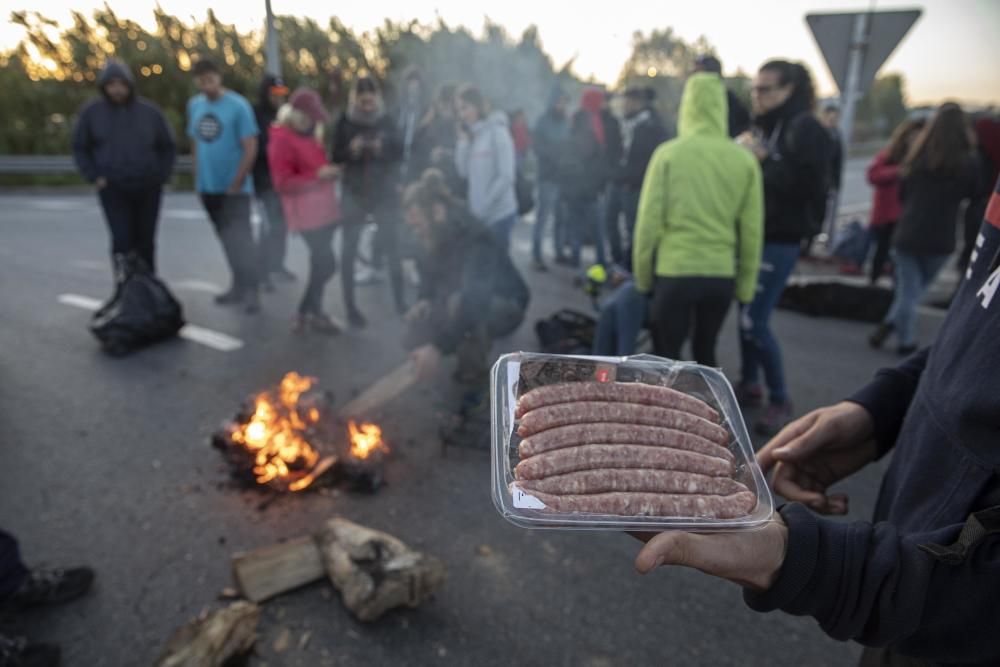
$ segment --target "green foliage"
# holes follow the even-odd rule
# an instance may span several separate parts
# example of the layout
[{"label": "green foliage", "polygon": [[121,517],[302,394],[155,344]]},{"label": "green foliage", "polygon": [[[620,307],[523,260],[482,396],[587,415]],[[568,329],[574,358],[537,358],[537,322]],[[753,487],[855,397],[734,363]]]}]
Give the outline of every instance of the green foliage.
[{"label": "green foliage", "polygon": [[859,138],[889,136],[894,129],[907,118],[907,105],[905,89],[905,80],[901,74],[892,73],[878,77],[863,98],[859,101],[856,111],[855,135]]}]

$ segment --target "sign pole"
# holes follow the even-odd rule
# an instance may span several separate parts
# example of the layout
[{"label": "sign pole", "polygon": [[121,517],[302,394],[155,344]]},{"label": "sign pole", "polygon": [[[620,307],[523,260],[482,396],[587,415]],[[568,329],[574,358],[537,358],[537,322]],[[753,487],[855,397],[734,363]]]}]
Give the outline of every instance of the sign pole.
[{"label": "sign pole", "polygon": [[860,83],[861,73],[863,68],[869,40],[870,13],[860,13],[855,16],[848,66],[846,85],[842,91],[841,102],[841,123],[840,130],[845,146],[850,144],[854,121],[856,106],[861,96]]},{"label": "sign pole", "polygon": [[266,57],[266,64],[265,68],[267,73],[277,77],[281,77],[281,66],[277,31],[275,28],[274,16],[272,10],[270,0],[265,0],[266,18],[266,45],[265,49]]}]

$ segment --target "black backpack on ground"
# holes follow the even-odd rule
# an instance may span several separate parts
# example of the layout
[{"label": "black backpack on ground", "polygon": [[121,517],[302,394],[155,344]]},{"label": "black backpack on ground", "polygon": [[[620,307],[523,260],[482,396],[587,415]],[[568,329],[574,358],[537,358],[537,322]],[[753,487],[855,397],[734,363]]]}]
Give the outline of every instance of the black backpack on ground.
[{"label": "black backpack on ground", "polygon": [[865,284],[856,284],[832,279],[814,280],[793,280],[788,283],[782,295],[777,307],[817,317],[832,317],[842,319],[873,323],[882,322],[893,300],[893,290]]},{"label": "black backpack on ground", "polygon": [[536,321],[535,330],[542,352],[554,354],[591,354],[596,333],[597,321],[591,316],[569,309],[561,309],[549,317]]},{"label": "black backpack on ground", "polygon": [[185,324],[180,305],[163,282],[155,276],[143,260],[134,254],[115,256],[116,289],[114,295],[94,315],[90,324],[90,330],[101,343],[103,350],[111,356],[124,356],[150,344],[173,337]]}]

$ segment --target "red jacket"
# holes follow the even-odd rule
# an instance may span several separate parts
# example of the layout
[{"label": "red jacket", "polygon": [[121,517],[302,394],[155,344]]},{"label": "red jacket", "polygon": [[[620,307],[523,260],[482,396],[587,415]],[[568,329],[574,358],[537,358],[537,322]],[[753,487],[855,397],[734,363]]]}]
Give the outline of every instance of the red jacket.
[{"label": "red jacket", "polygon": [[328,164],[324,148],[314,137],[303,135],[287,127],[273,126],[270,131],[267,153],[268,161],[274,186],[281,198],[288,228],[293,231],[307,231],[331,224],[340,219],[339,205],[333,181],[318,179],[317,174],[320,168]]},{"label": "red jacket", "polygon": [[900,183],[900,165],[887,163],[888,155],[887,150],[882,150],[874,158],[867,171],[867,181],[875,187],[870,223],[873,227],[897,222],[902,212],[899,189]]}]

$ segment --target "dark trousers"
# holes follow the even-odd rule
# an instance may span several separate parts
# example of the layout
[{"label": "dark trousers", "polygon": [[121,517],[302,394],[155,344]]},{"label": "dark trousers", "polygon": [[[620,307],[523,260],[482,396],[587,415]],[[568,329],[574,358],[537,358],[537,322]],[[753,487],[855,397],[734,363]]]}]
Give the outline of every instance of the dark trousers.
[{"label": "dark trousers", "polygon": [[730,278],[700,277],[656,277],[650,311],[651,326],[656,354],[671,359],[680,360],[681,348],[691,333],[692,351],[696,363],[712,367],[716,366],[715,350],[718,337],[733,300],[734,280]]},{"label": "dark trousers", "polygon": [[625,246],[627,241],[623,242],[622,228],[620,222],[621,215],[623,211],[623,202],[622,198],[623,190],[622,186],[613,183],[606,189],[604,212],[605,233],[610,247],[612,263],[613,262],[621,265]]},{"label": "dark trousers", "polygon": [[232,274],[233,289],[239,292],[256,290],[258,286],[257,252],[252,233],[250,215],[250,196],[245,194],[203,194],[201,197],[203,205],[210,218],[221,244]]},{"label": "dark trousers", "polygon": [[890,259],[891,242],[896,223],[891,223],[876,225],[871,227],[871,233],[875,243],[875,250],[870,275],[871,282],[875,284],[882,275],[886,262]]},{"label": "dark trousers", "polygon": [[309,250],[309,275],[305,290],[298,310],[299,314],[323,314],[323,294],[326,284],[336,271],[336,261],[332,247],[332,240],[336,225],[331,224],[320,228],[304,231],[300,233]]},{"label": "dark trousers", "polygon": [[124,188],[109,185],[99,191],[99,197],[111,236],[111,255],[134,252],[144,259],[151,269],[155,271],[155,238],[162,191],[160,186],[145,188]]},{"label": "dark trousers", "polygon": [[259,242],[259,264],[261,277],[265,277],[284,268],[287,244],[287,229],[280,197],[274,190],[266,190],[258,193],[258,200],[264,213],[264,223],[262,227]]},{"label": "dark trousers", "polygon": [[17,541],[12,535],[0,530],[0,601],[4,600],[19,589],[28,574],[28,570],[21,560]]},{"label": "dark trousers", "polygon": [[454,377],[458,383],[469,390],[478,390],[487,383],[492,362],[490,355],[493,340],[511,334],[522,324],[527,305],[505,297],[493,297],[488,304],[483,305],[482,316],[464,327],[456,323],[461,305],[462,293],[456,292],[451,295],[434,301],[425,317],[409,322],[404,337],[404,347],[411,350],[434,342],[442,331],[453,331],[457,328],[464,329],[455,350],[457,365]]},{"label": "dark trousers", "polygon": [[627,232],[627,243],[624,249],[624,255],[617,261],[623,266],[631,272],[632,266],[632,252],[640,195],[640,191],[631,189],[628,187],[623,187],[621,195],[622,209],[625,220],[625,225]]},{"label": "dark trousers", "polygon": [[[405,305],[401,256],[399,250],[399,230],[397,221],[386,215],[379,219],[375,241],[375,255],[381,254],[387,262],[393,296],[397,310],[401,313],[405,311]],[[358,256],[358,245],[361,232],[367,216],[361,215],[353,215],[342,222],[341,255],[341,278],[344,304],[348,312],[357,311],[355,292],[355,278],[354,273],[355,263]]]}]

